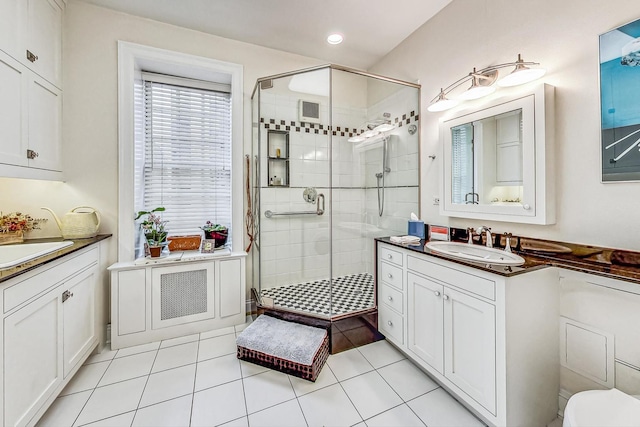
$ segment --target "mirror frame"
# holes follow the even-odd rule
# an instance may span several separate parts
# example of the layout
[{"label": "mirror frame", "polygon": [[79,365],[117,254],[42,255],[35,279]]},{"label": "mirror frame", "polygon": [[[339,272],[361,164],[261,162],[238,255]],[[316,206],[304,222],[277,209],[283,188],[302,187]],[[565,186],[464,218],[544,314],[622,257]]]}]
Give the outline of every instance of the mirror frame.
[{"label": "mirror frame", "polygon": [[[542,84],[532,87],[528,86],[517,92],[511,92],[508,97],[493,98],[488,102],[477,104],[475,108],[451,113],[450,117],[441,119],[440,128],[440,140],[442,148],[442,169],[440,214],[444,216],[499,221],[536,224],[555,224],[555,189],[554,146],[554,86]],[[523,158],[523,194],[522,203],[512,205],[470,204],[452,204],[451,177],[451,129],[459,125],[491,117],[522,108],[523,132],[522,138]]]}]

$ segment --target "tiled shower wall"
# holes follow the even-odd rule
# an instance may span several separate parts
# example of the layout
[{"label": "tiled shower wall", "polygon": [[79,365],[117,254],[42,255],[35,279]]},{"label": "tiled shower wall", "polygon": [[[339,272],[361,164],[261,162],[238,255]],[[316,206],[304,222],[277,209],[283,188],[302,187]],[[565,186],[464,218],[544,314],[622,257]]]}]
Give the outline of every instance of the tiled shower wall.
[{"label": "tiled shower wall", "polygon": [[[260,206],[260,240],[261,286],[265,288],[329,278],[329,263],[333,261],[333,277],[365,272],[373,273],[373,238],[405,231],[409,212],[418,210],[417,132],[413,137],[408,136],[406,120],[416,124],[418,117],[411,114],[417,104],[417,99],[413,101],[412,109],[400,112],[405,106],[401,95],[395,95],[375,105],[376,110],[372,109],[333,106],[333,129],[329,129],[328,99],[321,100],[320,124],[303,124],[298,121],[298,99],[309,99],[299,94],[271,93],[267,90],[260,93],[261,173]],[[385,212],[382,218],[378,217],[375,173],[381,171],[382,145],[363,151],[354,149],[354,144],[346,140],[369,118],[374,119],[383,116],[378,111],[389,112],[403,124],[394,131],[398,135],[390,145],[389,162],[392,172],[386,175]],[[267,134],[269,130],[289,131],[290,187],[267,187]],[[304,201],[302,195],[305,187],[314,187],[326,197],[325,215],[301,215],[266,218],[263,212],[312,211],[317,207]],[[332,137],[332,162],[330,166],[328,152]],[[332,189],[328,188],[330,171],[332,175]],[[332,219],[332,234],[329,228],[330,215]],[[415,146],[415,150],[408,148],[407,144]],[[411,181],[414,187],[405,187]]]}]

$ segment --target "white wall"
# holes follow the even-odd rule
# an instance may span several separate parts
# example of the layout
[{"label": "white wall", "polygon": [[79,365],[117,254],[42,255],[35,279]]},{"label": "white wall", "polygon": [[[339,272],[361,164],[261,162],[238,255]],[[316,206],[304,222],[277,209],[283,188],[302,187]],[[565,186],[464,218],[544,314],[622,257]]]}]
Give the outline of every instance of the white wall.
[{"label": "white wall", "polygon": [[[0,178],[0,205],[3,211],[23,210],[37,216],[48,217],[48,212],[38,210],[40,206],[49,206],[61,215],[76,206],[87,204],[98,209],[103,216],[100,233],[117,233],[117,181],[118,177],[117,104],[117,41],[122,40],[236,63],[244,66],[244,131],[245,147],[249,147],[251,137],[250,98],[256,79],[263,76],[320,64],[322,61],[235,41],[124,14],[80,2],[69,1],[64,16],[63,59],[64,96],[63,105],[63,140],[65,183]],[[60,236],[54,221],[49,221],[42,231],[31,233],[28,238]],[[111,238],[109,259],[115,260],[116,240]]]},{"label": "white wall", "polygon": [[496,231],[508,231],[522,235],[572,242],[640,250],[638,213],[640,209],[640,183],[600,184],[600,124],[598,66],[598,35],[640,17],[640,3],[636,0],[562,0],[455,0],[448,6],[404,41],[370,71],[410,81],[420,80],[422,87],[421,141],[422,183],[421,206],[425,222],[463,227],[479,225],[475,221],[441,217],[432,201],[433,196],[439,194],[440,161],[431,162],[428,155],[441,153],[438,138],[438,114],[428,113],[425,108],[439,90],[470,71],[474,66],[479,68],[494,64],[514,61],[520,52],[526,61],[539,61],[548,71],[543,81],[556,87],[556,153],[557,223],[548,227],[507,223],[486,223]]}]

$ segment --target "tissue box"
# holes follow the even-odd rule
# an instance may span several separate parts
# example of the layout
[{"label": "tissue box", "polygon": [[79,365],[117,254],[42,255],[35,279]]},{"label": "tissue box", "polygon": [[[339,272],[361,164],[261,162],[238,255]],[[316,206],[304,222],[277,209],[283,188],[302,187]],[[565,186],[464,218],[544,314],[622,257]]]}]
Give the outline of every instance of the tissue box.
[{"label": "tissue box", "polygon": [[421,239],[425,239],[426,235],[425,230],[425,225],[423,221],[418,221],[410,220],[408,223],[408,233],[406,234],[418,237]]}]

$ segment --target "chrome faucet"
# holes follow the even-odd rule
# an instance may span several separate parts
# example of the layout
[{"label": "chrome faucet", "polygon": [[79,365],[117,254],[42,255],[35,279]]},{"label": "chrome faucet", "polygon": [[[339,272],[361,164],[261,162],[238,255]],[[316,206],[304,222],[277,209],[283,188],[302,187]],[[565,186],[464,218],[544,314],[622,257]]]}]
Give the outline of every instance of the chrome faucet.
[{"label": "chrome faucet", "polygon": [[505,247],[504,251],[510,253],[512,252],[511,247],[510,239],[513,237],[512,233],[505,232],[504,234],[505,238]]},{"label": "chrome faucet", "polygon": [[473,234],[475,231],[475,229],[471,227],[469,227],[468,229],[467,227],[468,244],[473,245]]},{"label": "chrome faucet", "polygon": [[491,232],[491,227],[481,226],[476,230],[478,234],[478,235],[482,235],[482,233],[486,233],[486,247],[491,248],[493,247],[493,238]]}]

